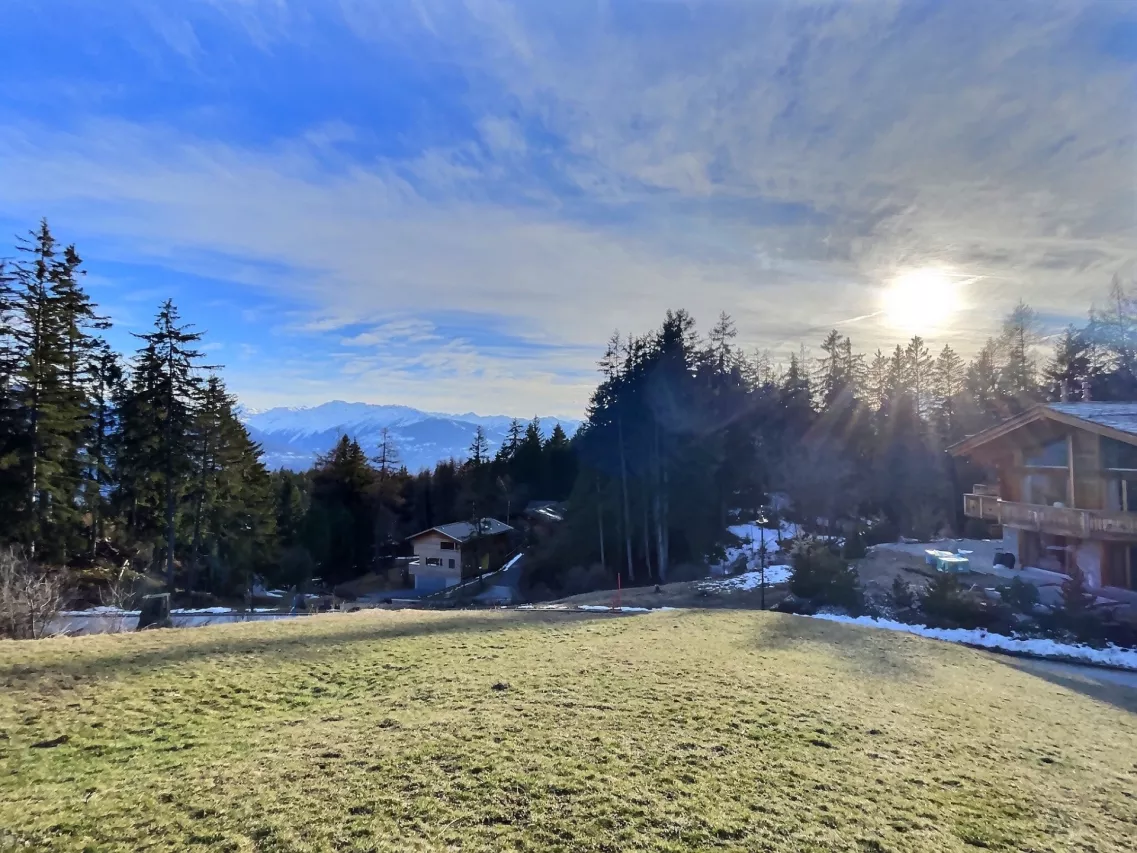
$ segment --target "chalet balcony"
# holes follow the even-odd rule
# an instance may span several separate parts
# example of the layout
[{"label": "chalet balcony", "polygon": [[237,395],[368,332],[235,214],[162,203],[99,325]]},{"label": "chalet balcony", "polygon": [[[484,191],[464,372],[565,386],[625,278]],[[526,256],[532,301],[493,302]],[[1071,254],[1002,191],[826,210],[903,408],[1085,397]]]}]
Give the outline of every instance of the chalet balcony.
[{"label": "chalet balcony", "polygon": [[1106,538],[1129,539],[1137,538],[1137,513],[1116,512],[1059,507],[1004,501],[995,496],[974,493],[964,495],[964,511],[966,516],[1001,524],[1013,528],[1079,538]]}]

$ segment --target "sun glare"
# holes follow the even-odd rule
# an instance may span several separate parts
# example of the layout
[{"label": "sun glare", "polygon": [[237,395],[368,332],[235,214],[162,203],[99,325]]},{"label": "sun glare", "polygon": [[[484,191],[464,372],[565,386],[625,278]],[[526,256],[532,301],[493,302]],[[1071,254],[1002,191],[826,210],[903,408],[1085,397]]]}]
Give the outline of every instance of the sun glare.
[{"label": "sun glare", "polygon": [[912,333],[940,328],[950,324],[952,317],[960,307],[958,285],[948,273],[939,268],[927,267],[909,271],[896,277],[884,294],[884,311],[890,325]]}]

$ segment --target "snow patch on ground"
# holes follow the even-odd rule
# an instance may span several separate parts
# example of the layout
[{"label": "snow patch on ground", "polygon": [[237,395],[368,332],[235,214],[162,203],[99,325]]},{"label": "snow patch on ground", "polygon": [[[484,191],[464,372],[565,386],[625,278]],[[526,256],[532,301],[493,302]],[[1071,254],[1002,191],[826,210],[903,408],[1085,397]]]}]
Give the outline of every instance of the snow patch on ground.
[{"label": "snow patch on ground", "polygon": [[[48,623],[47,632],[53,635],[82,635],[133,631],[137,627],[140,611],[106,606],[101,606],[83,610],[62,611]],[[273,608],[256,608],[251,612],[235,610],[224,607],[212,607],[195,609],[171,609],[171,621],[175,627],[195,627],[245,621],[271,621],[279,619],[297,618],[297,614],[292,614]]]},{"label": "snow patch on ground", "polygon": [[[746,591],[760,588],[762,581],[762,570],[747,571],[742,574],[709,581],[699,582],[698,588],[709,591]],[[767,586],[786,583],[790,578],[793,569],[788,565],[775,565],[766,567],[765,574],[765,582]]]},{"label": "snow patch on ground", "polygon": [[728,527],[728,531],[743,542],[737,547],[727,548],[724,562],[712,567],[712,573],[721,575],[730,570],[740,559],[744,559],[747,571],[753,571],[760,567],[762,543],[765,543],[767,561],[782,552],[782,547],[779,542],[787,543],[801,533],[799,526],[791,523],[782,523],[778,529],[772,529],[760,526],[757,521]]},{"label": "snow patch on ground", "polygon": [[628,606],[613,607],[602,605],[578,605],[576,609],[580,610],[594,612],[614,612],[637,613],[644,613],[651,612],[652,608]]},{"label": "snow patch on ground", "polygon": [[1048,639],[1010,637],[981,630],[959,629],[941,629],[864,616],[858,617],[828,613],[820,613],[810,617],[827,621],[871,627],[909,633],[938,640],[1052,659],[1109,666],[1137,671],[1137,649],[1125,649],[1111,645],[1101,649],[1079,644],[1070,644]]}]

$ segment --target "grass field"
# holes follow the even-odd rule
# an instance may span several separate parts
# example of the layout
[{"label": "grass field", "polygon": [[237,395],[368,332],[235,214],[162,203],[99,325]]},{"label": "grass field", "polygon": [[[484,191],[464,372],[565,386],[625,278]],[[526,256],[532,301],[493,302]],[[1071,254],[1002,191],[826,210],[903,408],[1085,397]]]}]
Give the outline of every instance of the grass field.
[{"label": "grass field", "polygon": [[1137,833],[1137,714],[1125,689],[1030,673],[1017,661],[918,638],[767,613],[674,611],[624,617],[510,612],[432,613],[406,611],[0,645],[0,850],[764,850],[769,851],[1132,850]]}]

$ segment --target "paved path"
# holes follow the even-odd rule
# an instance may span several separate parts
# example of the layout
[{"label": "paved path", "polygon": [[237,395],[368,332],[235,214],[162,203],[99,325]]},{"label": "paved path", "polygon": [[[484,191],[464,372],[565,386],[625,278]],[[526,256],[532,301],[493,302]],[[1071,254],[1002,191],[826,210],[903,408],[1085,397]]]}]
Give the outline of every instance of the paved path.
[{"label": "paved path", "polygon": [[1041,675],[1052,675],[1091,685],[1114,685],[1124,687],[1137,701],[1137,672],[1117,670],[1073,664],[1064,662],[1041,660],[1026,658],[1014,658],[1015,664],[1024,670],[1036,672]]}]

